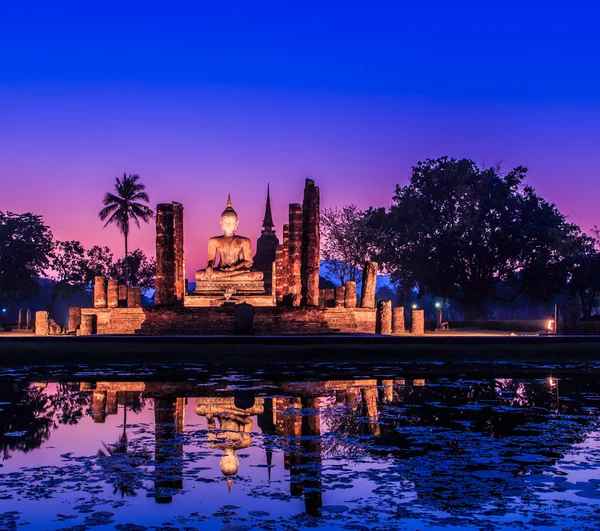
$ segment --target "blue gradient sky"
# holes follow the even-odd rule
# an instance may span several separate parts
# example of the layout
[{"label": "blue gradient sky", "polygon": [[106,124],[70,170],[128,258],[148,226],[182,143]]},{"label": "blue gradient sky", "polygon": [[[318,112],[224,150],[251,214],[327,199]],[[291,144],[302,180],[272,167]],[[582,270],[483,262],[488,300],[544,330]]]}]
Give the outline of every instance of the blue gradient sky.
[{"label": "blue gradient sky", "polygon": [[[103,194],[123,172],[140,174],[154,203],[179,199],[185,206],[187,275],[204,266],[206,238],[219,232],[218,220],[229,192],[240,217],[239,232],[255,239],[259,234],[267,183],[271,183],[275,222],[280,235],[289,202],[300,200],[305,176],[313,177],[321,187],[324,207],[354,203],[361,207],[388,205],[396,184],[406,184],[413,164],[424,158],[446,155],[471,158],[480,164],[530,167],[529,183],[586,230],[600,222],[597,205],[600,192],[600,49],[598,9],[587,3],[423,3],[409,7],[400,3],[228,3],[227,7],[201,3],[139,4],[13,2],[0,8],[0,210],[40,212],[59,239],[80,239],[87,247],[99,243],[122,255],[122,240],[116,228],[103,229],[97,217]],[[150,225],[132,233],[131,245],[153,254],[154,228]]]}]

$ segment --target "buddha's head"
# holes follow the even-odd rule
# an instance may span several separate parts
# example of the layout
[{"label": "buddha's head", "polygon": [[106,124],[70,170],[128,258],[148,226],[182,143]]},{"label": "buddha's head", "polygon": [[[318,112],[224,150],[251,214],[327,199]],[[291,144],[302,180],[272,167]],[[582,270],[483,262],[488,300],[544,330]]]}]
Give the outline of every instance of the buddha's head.
[{"label": "buddha's head", "polygon": [[233,236],[237,227],[239,222],[237,213],[235,211],[232,206],[230,195],[229,194],[226,209],[222,212],[220,223],[224,236]]}]

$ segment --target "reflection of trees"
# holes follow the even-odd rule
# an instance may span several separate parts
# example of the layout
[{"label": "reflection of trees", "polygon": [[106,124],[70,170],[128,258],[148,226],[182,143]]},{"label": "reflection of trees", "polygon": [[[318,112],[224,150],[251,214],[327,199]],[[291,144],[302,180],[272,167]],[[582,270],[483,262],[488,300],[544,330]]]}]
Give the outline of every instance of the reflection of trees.
[{"label": "reflection of trees", "polygon": [[9,459],[11,451],[17,450],[25,453],[41,446],[50,436],[52,430],[57,428],[59,424],[76,424],[89,404],[89,397],[79,391],[79,383],[58,383],[55,387],[55,392],[49,392],[45,385],[28,384],[24,382],[16,381],[0,385],[0,399],[3,403],[0,407],[0,449],[3,454],[3,459]]},{"label": "reflection of trees", "polygon": [[142,487],[142,481],[138,479],[136,469],[150,459],[149,453],[144,450],[130,449],[127,434],[127,409],[131,408],[134,413],[140,412],[143,408],[144,401],[139,393],[122,392],[117,394],[123,397],[123,430],[115,444],[102,443],[105,450],[99,449],[98,456],[102,459],[101,464],[108,473],[109,481],[113,486],[113,494],[119,493],[122,497],[138,495],[135,490]]},{"label": "reflection of trees", "polygon": [[330,426],[337,436],[331,439],[361,446],[360,451],[386,458],[395,457],[397,466],[405,478],[414,485],[421,502],[432,503],[436,510],[445,510],[454,514],[479,509],[486,504],[502,505],[507,497],[525,497],[531,494],[530,485],[525,478],[526,474],[552,464],[564,455],[572,445],[583,440],[587,428],[597,415],[591,416],[585,408],[585,392],[597,394],[599,390],[597,381],[581,378],[560,381],[560,393],[566,400],[559,400],[557,387],[547,380],[525,381],[514,379],[496,380],[492,377],[476,382],[461,382],[423,386],[396,386],[391,397],[379,405],[379,433],[373,432],[369,423],[372,417],[366,410],[364,396],[356,408],[348,404],[344,413],[332,419]]}]

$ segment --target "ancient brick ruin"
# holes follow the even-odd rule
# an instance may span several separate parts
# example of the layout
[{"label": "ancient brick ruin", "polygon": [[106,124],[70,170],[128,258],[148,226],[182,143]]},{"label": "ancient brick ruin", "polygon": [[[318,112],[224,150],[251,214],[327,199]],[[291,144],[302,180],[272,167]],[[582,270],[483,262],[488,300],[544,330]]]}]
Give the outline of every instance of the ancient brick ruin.
[{"label": "ancient brick ruin", "polygon": [[[351,281],[335,289],[319,289],[320,249],[320,191],[312,179],[306,179],[302,203],[289,204],[289,218],[283,226],[281,244],[276,236],[272,219],[269,190],[263,227],[254,259],[256,268],[264,273],[264,281],[232,281],[231,285],[241,288],[217,293],[204,288],[188,292],[185,271],[183,247],[184,237],[183,205],[177,202],[158,204],[156,211],[156,259],[157,265],[155,307],[142,307],[140,288],[121,286],[113,279],[97,276],[94,286],[94,307],[73,311],[70,329],[77,323],[78,333],[166,335],[232,334],[236,326],[236,307],[244,303],[252,308],[252,334],[303,334],[341,332],[380,333],[387,334],[405,330],[399,314],[395,314],[393,320],[391,305],[386,303],[375,308],[376,279],[378,267],[376,262],[365,263],[361,301],[357,300],[356,283]],[[228,282],[215,282],[206,277],[205,286],[222,285]],[[250,285],[260,286],[262,290],[248,289]],[[229,199],[227,212],[234,212]]]}]

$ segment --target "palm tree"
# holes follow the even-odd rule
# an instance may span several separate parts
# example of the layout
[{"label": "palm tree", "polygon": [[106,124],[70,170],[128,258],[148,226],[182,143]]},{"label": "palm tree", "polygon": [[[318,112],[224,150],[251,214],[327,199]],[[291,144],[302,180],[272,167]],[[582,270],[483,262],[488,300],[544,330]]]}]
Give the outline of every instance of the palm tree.
[{"label": "palm tree", "polygon": [[131,175],[127,176],[124,172],[123,179],[117,177],[115,185],[116,194],[107,192],[103,199],[104,208],[99,212],[99,216],[102,221],[107,220],[104,227],[108,226],[111,223],[116,224],[124,237],[125,249],[125,263],[128,271],[127,261],[128,251],[128,238],[130,226],[130,220],[134,221],[138,228],[140,227],[139,219],[147,223],[155,213],[148,207],[140,202],[149,202],[149,197],[144,191],[146,186],[138,182],[140,175]]}]

